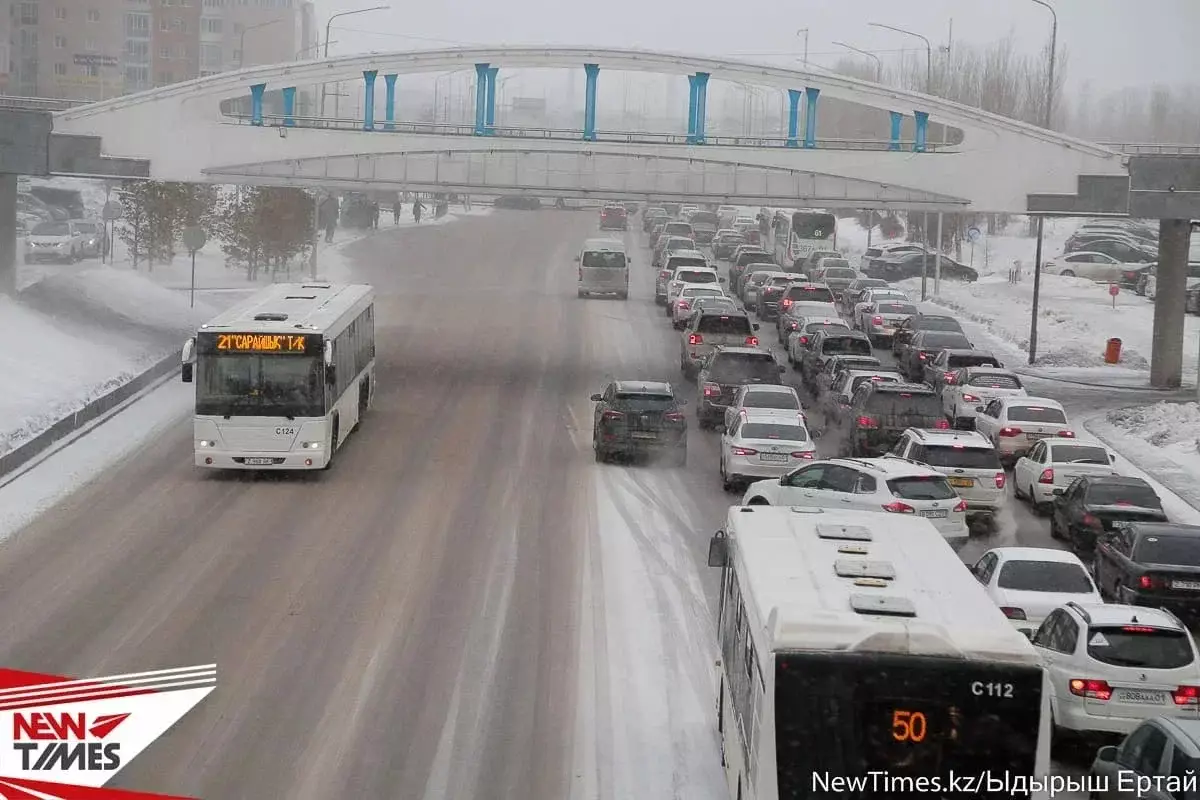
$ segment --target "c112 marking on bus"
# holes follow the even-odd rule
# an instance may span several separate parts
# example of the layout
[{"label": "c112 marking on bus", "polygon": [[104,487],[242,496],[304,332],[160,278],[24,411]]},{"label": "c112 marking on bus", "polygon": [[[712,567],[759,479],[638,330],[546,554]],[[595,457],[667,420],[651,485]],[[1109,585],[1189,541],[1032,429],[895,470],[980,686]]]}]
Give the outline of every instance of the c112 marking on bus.
[{"label": "c112 marking on bus", "polygon": [[974,681],[971,685],[971,691],[973,695],[1000,698],[1012,698],[1014,695],[1014,686],[1010,683]]}]

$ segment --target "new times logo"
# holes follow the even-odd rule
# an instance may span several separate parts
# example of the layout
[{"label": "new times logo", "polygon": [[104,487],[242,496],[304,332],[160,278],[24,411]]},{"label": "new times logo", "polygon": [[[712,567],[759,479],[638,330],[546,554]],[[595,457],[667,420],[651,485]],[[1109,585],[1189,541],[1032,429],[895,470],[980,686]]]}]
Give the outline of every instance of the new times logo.
[{"label": "new times logo", "polygon": [[33,711],[28,713],[18,712],[13,713],[13,747],[19,755],[20,771],[115,771],[121,767],[121,744],[117,741],[105,741],[114,730],[129,718],[129,713],[103,714],[92,717],[83,712],[71,713]]}]

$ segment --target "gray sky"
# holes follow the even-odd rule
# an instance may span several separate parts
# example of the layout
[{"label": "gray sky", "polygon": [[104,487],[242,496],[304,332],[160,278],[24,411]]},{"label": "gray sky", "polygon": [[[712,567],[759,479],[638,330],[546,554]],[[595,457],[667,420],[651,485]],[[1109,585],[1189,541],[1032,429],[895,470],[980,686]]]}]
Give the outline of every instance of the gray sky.
[{"label": "gray sky", "polygon": [[[550,0],[508,0],[502,3],[462,0],[416,3],[411,0],[315,0],[321,28],[332,13],[388,3],[392,9],[335,20],[330,55],[468,45],[535,44],[637,47],[782,63],[798,57],[804,46],[796,30],[808,26],[810,61],[831,67],[841,55],[831,42],[839,40],[865,50],[880,52],[924,48],[917,39],[866,26],[869,21],[911,29],[928,37],[935,46],[945,46],[952,17],[954,42],[985,43],[1013,32],[1021,48],[1034,54],[1049,37],[1050,13],[1030,0],[811,0],[744,0],[738,3],[698,3],[694,0],[604,0],[597,2]],[[1059,15],[1059,43],[1069,51],[1068,83],[1074,87],[1089,79],[1098,89],[1200,82],[1200,50],[1194,42],[1200,30],[1200,0],[1051,0]]]}]

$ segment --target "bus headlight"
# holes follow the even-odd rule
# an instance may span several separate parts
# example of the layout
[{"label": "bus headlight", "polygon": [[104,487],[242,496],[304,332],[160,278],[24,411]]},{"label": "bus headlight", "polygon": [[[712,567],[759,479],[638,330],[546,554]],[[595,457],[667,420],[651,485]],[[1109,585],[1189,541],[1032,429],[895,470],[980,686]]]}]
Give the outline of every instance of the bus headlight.
[{"label": "bus headlight", "polygon": [[216,442],[209,440],[199,440],[197,443],[198,447],[203,448],[212,448],[216,446]]},{"label": "bus headlight", "polygon": [[322,444],[321,442],[302,442],[300,446],[303,449],[320,449]]}]

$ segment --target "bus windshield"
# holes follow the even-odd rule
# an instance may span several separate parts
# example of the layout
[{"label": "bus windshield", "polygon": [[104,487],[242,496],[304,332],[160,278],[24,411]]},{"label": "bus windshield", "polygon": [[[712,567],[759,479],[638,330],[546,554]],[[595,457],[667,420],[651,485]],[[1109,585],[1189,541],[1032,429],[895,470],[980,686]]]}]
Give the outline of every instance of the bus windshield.
[{"label": "bus windshield", "polygon": [[791,232],[797,237],[803,239],[826,239],[832,237],[836,226],[836,219],[833,214],[821,212],[798,212],[792,215],[791,226]]},{"label": "bus windshield", "polygon": [[[776,654],[775,706],[778,797],[787,798],[834,796],[867,797],[881,791],[871,784],[872,772],[886,775],[889,780],[938,777],[948,786],[950,774],[1036,774],[1037,737],[1029,734],[1039,729],[1042,699],[1042,677],[1040,667],[904,655],[781,652]],[[980,685],[1004,687],[995,697],[972,690]],[[973,795],[980,798],[1014,796],[1002,791],[984,792],[983,787]],[[831,782],[836,777],[866,783],[847,792],[845,784]]]},{"label": "bus windshield", "polygon": [[201,415],[289,417],[320,417],[325,414],[324,371],[321,359],[314,355],[207,354],[199,356],[196,386],[196,414]]}]

